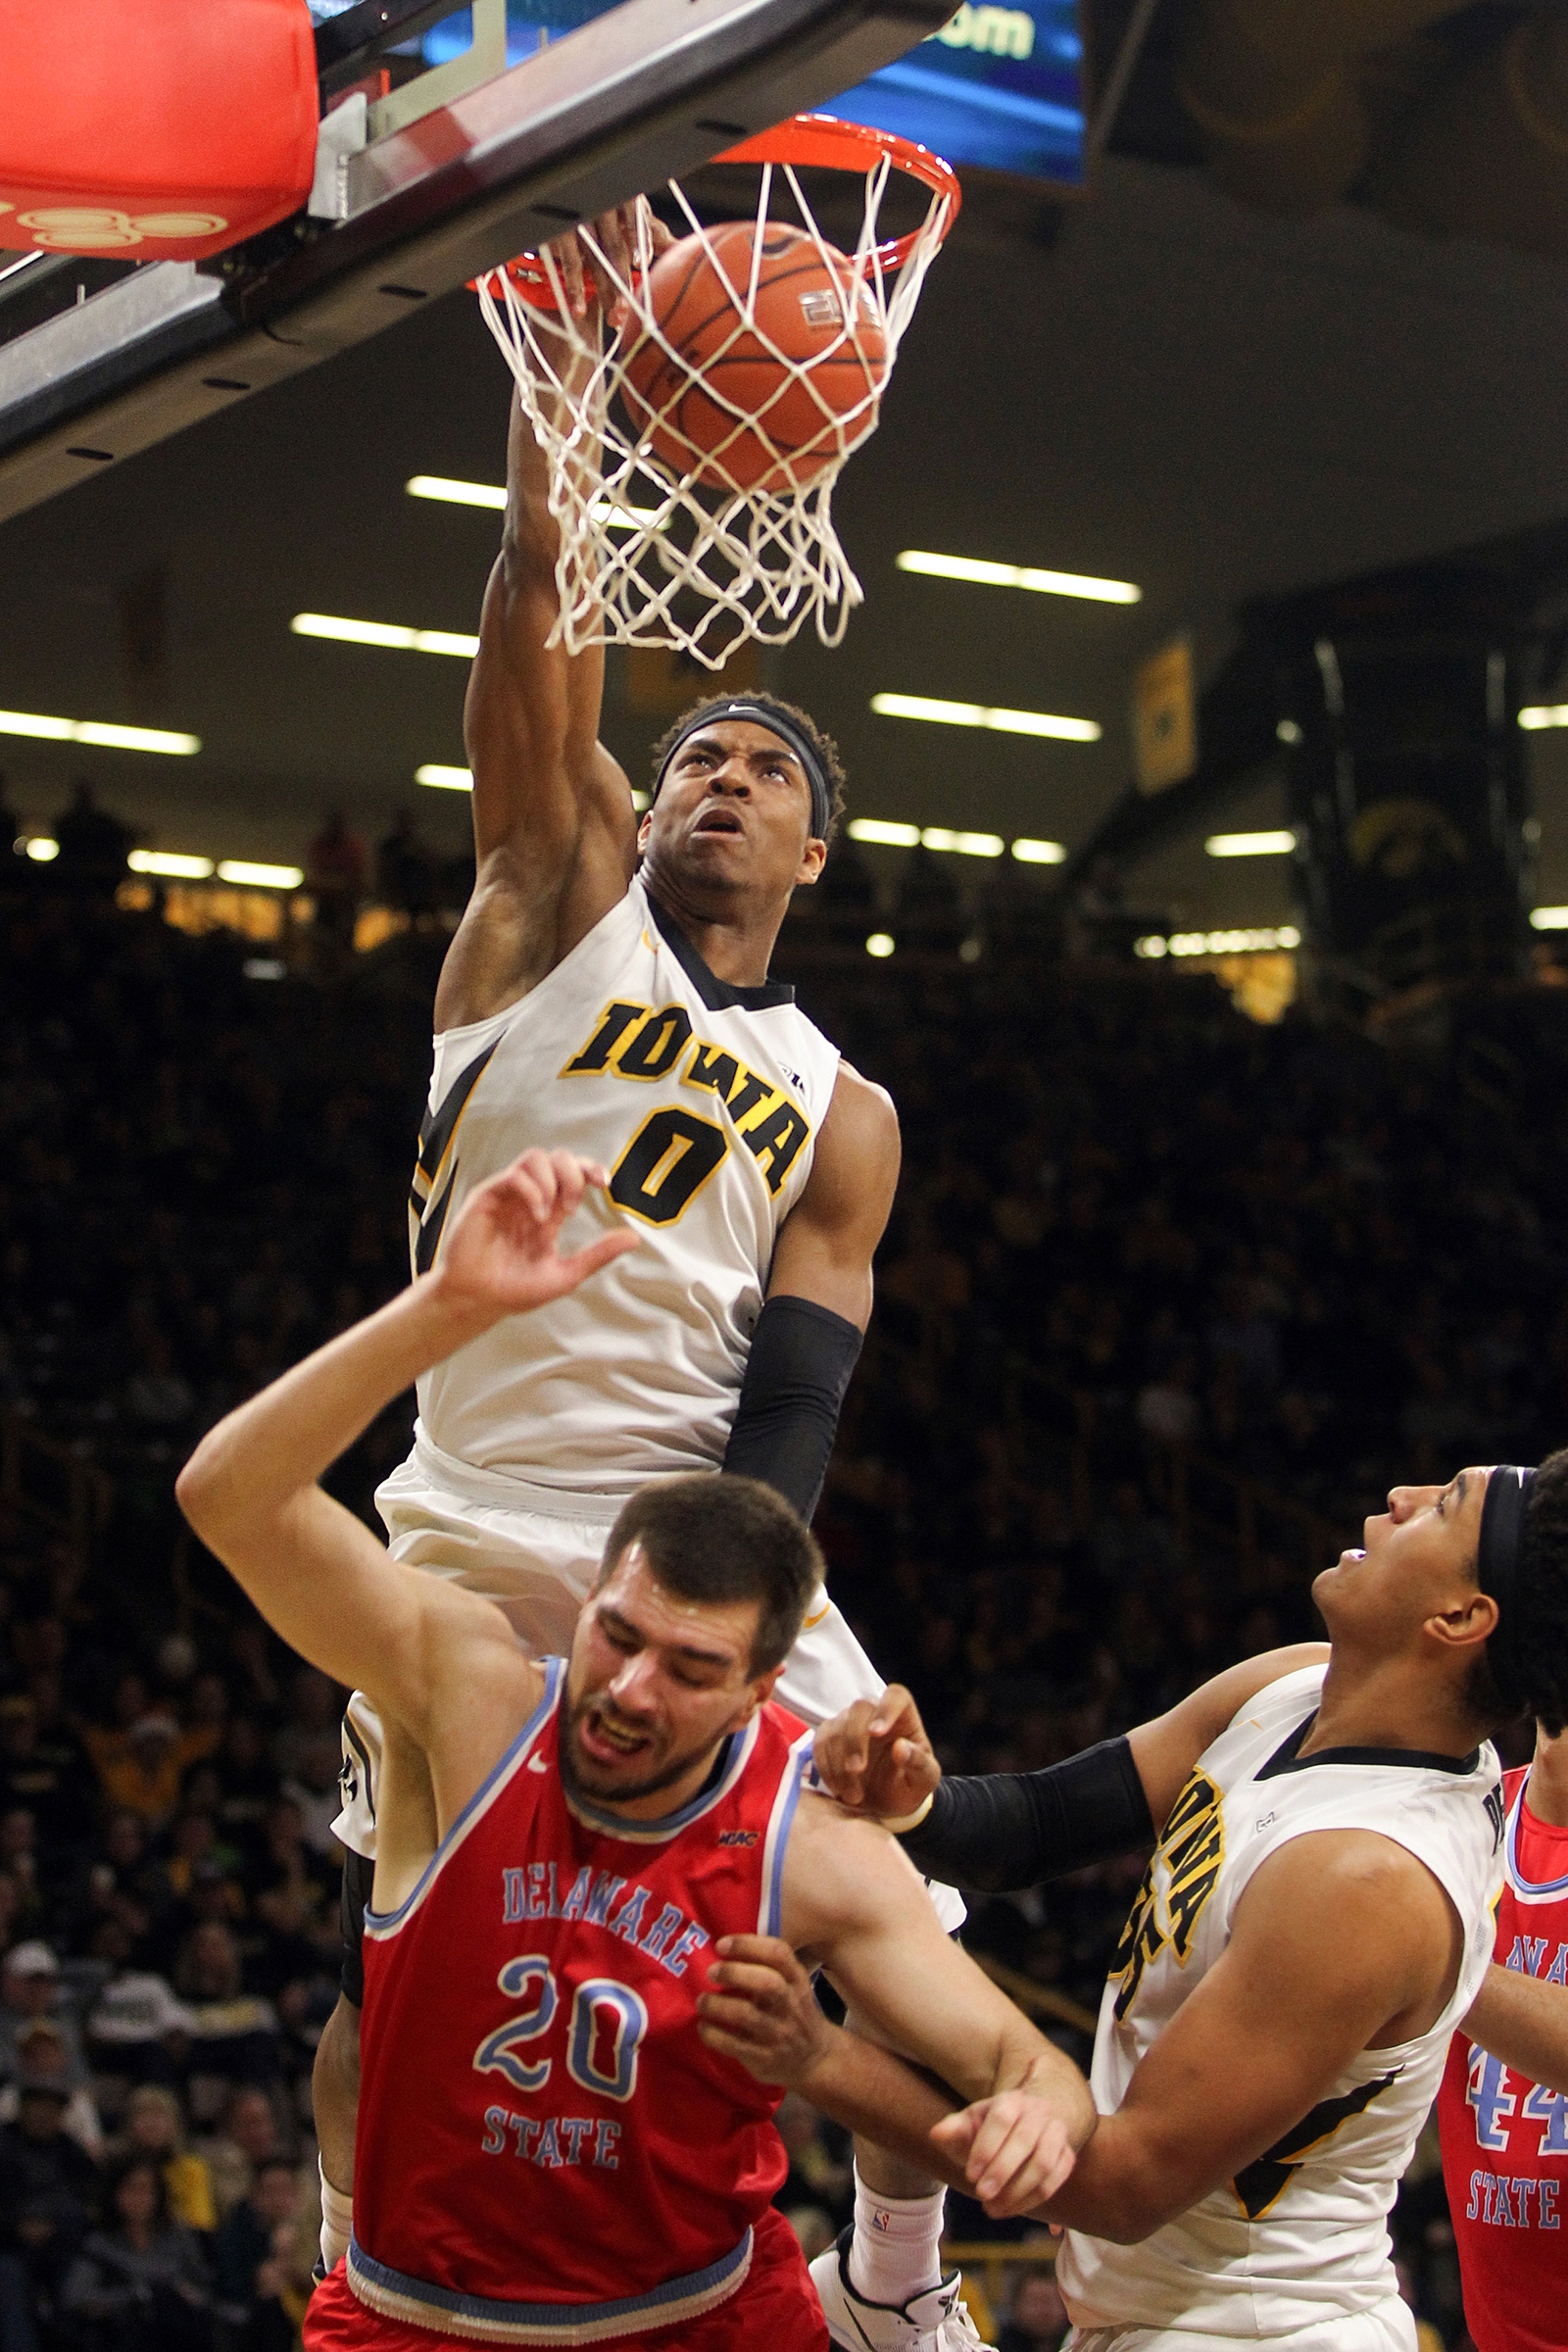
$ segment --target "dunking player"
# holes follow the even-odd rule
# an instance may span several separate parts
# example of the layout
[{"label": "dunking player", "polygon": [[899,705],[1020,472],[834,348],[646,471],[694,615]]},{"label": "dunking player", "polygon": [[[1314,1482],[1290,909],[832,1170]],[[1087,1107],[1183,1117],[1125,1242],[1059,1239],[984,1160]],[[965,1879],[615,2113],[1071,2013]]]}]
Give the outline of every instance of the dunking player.
[{"label": "dunking player", "polygon": [[[1472,2016],[1453,2037],[1438,2101],[1445,2177],[1459,2258],[1467,2325],[1479,2352],[1559,2352],[1568,2320],[1568,2052],[1542,2036],[1505,2062],[1497,2034]],[[1568,1986],[1568,1734],[1553,1736],[1543,1722],[1532,1766],[1505,1775],[1505,1869],[1489,1991],[1512,2007],[1547,1986]]]},{"label": "dunking player", "polygon": [[[889,1214],[900,1155],[891,1101],[848,1067],[767,969],[793,889],[816,881],[839,814],[843,784],[834,749],[805,714],[766,696],[710,702],[687,713],[656,750],[652,807],[638,827],[627,778],[598,740],[605,654],[546,645],[559,609],[546,462],[514,402],[504,546],[489,582],[466,713],[479,875],[436,991],[434,1066],[412,1198],[415,1269],[437,1263],[445,1227],[474,1187],[530,1144],[571,1149],[610,1167],[609,1198],[645,1243],[597,1286],[466,1346],[421,1379],[415,1451],[377,1496],[395,1555],[496,1598],[536,1654],[564,1651],[619,1504],[647,1478],[719,1468],[765,1478],[809,1519],[871,1302],[871,1256]],[[357,1703],[348,1719],[348,1800],[338,1833],[356,1856],[345,1876],[346,1990],[319,2047],[315,2087],[328,2256],[347,2238],[358,2065],[358,1915],[374,1847],[375,1721]],[[861,2149],[862,2278],[895,2303],[936,2286],[942,2200],[936,2181]],[[825,1592],[815,1598],[781,1686],[786,1703],[813,1723],[882,1684]],[[624,269],[630,212],[598,222],[598,236]],[[591,301],[574,237],[558,250],[575,300]],[[939,2323],[899,2340],[943,2345]],[[956,1926],[963,1906],[943,1889],[942,1916]]]},{"label": "dunking player", "polygon": [[[536,1150],[468,1195],[433,1272],[230,1415],[205,1439],[178,1482],[182,1506],[276,1630],[323,1671],[373,1695],[383,1728],[373,1908],[366,1913],[367,2052],[353,2245],[311,2303],[306,2344],[395,2352],[473,2341],[664,2347],[665,2352],[826,2352],[826,2329],[796,2239],[768,2202],[787,2169],[770,2118],[776,2102],[724,2048],[728,2016],[762,1975],[753,1961],[803,1946],[888,2035],[969,2096],[1009,2095],[1015,2126],[995,2177],[1027,2201],[1061,2183],[1096,2121],[1086,2084],[945,1936],[923,1886],[885,1832],[802,1789],[810,1735],[769,1697],[820,1576],[820,1555],[795,1514],[760,1481],[704,1477],[652,1482],[626,1502],[610,1533],[600,1577],[575,1624],[570,1661],[531,1659],[491,1603],[399,1562],[315,1481],[406,1383],[517,1314],[547,1309],[631,1244],[604,1235],[564,1260],[555,1245],[600,1168]],[[891,2065],[870,2045],[833,2035],[797,2080],[824,2107],[897,2136],[899,2115],[867,2109],[859,2080]]]},{"label": "dunking player", "polygon": [[[1332,1643],[1275,1652],[1223,1673],[1161,1719],[1042,1774],[942,1783],[906,1693],[858,1705],[817,1738],[817,1769],[843,1798],[900,1818],[931,1798],[925,1821],[904,1840],[919,1867],[988,1889],[1023,1886],[1159,1838],[1118,1946],[1100,2016],[1092,2082],[1102,2119],[1070,2182],[1040,2211],[1070,2228],[1057,2272],[1080,2352],[1198,2352],[1241,2338],[1288,2341],[1296,2352],[1414,2352],[1414,2326],[1396,2289],[1384,2222],[1458,2025],[1519,2065],[1529,2044],[1501,1970],[1488,1977],[1505,1804],[1490,1733],[1527,1705],[1559,1727],[1568,1708],[1568,1451],[1526,1480],[1512,1468],[1468,1469],[1444,1489],[1402,1489],[1313,1590]],[[952,2118],[934,2135],[983,2169],[1008,2117],[1003,2100],[993,2121]],[[832,2255],[814,2265],[828,2308],[857,2298]]]}]

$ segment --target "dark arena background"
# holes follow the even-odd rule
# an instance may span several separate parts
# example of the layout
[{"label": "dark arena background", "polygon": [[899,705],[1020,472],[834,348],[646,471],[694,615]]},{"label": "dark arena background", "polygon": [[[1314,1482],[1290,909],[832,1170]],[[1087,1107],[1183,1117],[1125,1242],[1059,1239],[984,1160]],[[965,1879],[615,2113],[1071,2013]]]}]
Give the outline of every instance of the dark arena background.
[{"label": "dark arena background", "polygon": [[[908,333],[877,435],[849,462],[834,511],[866,596],[841,647],[739,648],[723,679],[807,706],[844,752],[851,816],[817,890],[797,894],[772,968],[901,1114],[905,1166],[817,1526],[837,1599],[884,1675],[908,1683],[950,1770],[1040,1767],[1157,1712],[1227,1662],[1317,1630],[1308,1589],[1397,1481],[1443,1480],[1465,1462],[1537,1461],[1568,1437],[1568,122],[1556,18],[1522,5],[1380,8],[1375,40],[1324,30],[1322,55],[1243,73],[1239,10],[1197,0],[969,9],[877,82],[893,129],[918,100],[960,142],[967,92],[1013,142],[956,155],[965,204]],[[296,2342],[318,2224],[309,2076],[338,1972],[337,1690],[277,1643],[176,1513],[173,1476],[215,1418],[402,1286],[437,970],[473,880],[461,709],[503,482],[510,379],[461,284],[298,372],[117,447],[85,408],[0,423],[0,2352],[143,2341],[70,2311],[55,2252],[126,2149],[155,2149],[206,2257],[192,2348],[251,2352]],[[966,1943],[1084,2065],[1101,1983],[1143,1865],[1140,1857],[972,1909]],[[952,2198],[947,2222],[976,2316],[1010,2352],[1059,2341],[1050,2240]],[[1469,2345],[1433,2126],[1400,2188],[1394,2232],[1426,2352]],[[131,259],[0,256],[0,380],[30,335],[123,285]],[[604,737],[641,790],[651,744],[708,681],[676,652],[612,651]],[[849,2216],[848,2141],[791,2098],[785,2205],[813,2254]],[[336,1467],[331,1488],[361,1513],[410,1442],[406,1399]],[[69,2081],[68,2144],[42,2159],[17,2123],[20,2079],[53,2067]],[[468,25],[430,9],[385,68],[392,89],[466,48]],[[1320,144],[1292,113],[1292,73],[1326,108]]]}]

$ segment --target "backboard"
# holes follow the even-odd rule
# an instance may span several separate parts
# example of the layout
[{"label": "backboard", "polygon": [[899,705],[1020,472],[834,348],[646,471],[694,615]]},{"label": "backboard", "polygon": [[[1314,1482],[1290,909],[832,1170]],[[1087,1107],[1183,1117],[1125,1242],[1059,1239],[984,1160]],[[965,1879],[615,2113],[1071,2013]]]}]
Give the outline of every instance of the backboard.
[{"label": "backboard", "polygon": [[313,6],[322,117],[328,121],[309,208],[260,237],[207,261],[139,263],[54,253],[0,257],[0,521],[238,401],[375,335],[425,303],[597,212],[684,172],[790,114],[817,107],[905,53],[947,22],[952,0],[627,0],[519,57],[508,38],[506,0],[474,0],[469,48],[432,67],[420,51],[421,36],[456,14],[448,0],[323,0]]}]

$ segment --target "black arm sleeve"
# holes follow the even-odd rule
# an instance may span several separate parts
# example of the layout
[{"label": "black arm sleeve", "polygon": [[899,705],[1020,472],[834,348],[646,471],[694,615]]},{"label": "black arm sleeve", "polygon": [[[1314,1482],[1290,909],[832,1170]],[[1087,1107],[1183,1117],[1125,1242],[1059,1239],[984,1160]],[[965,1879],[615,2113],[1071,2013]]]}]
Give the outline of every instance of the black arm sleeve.
[{"label": "black arm sleeve", "polygon": [[855,1324],[812,1301],[785,1294],[765,1300],[756,1327],[738,1407],[721,1468],[726,1472],[754,1477],[771,1485],[809,1522],[819,1496],[846,1391],[863,1337]]},{"label": "black arm sleeve", "polygon": [[1018,1890],[1144,1846],[1153,1840],[1154,1827],[1127,1737],[1100,1743],[1053,1767],[1031,1773],[943,1779],[925,1821],[899,1840],[922,1874],[974,1892]]}]

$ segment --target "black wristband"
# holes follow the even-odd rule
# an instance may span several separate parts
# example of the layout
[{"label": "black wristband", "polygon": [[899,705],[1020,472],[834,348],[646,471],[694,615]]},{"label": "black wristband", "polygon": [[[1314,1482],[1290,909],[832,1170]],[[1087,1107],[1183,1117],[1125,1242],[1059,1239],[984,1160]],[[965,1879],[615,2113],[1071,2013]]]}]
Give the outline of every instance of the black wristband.
[{"label": "black wristband", "polygon": [[860,1348],[862,1335],[855,1324],[811,1300],[782,1294],[765,1300],[754,1334],[740,1399],[721,1467],[726,1472],[754,1477],[775,1488],[808,1523],[821,1491],[847,1386]]},{"label": "black wristband", "polygon": [[1154,1826],[1127,1737],[1102,1742],[1054,1766],[1034,1773],[943,1779],[925,1820],[899,1840],[922,1874],[974,1892],[1001,1892],[1024,1888],[1145,1846],[1153,1839]]}]

